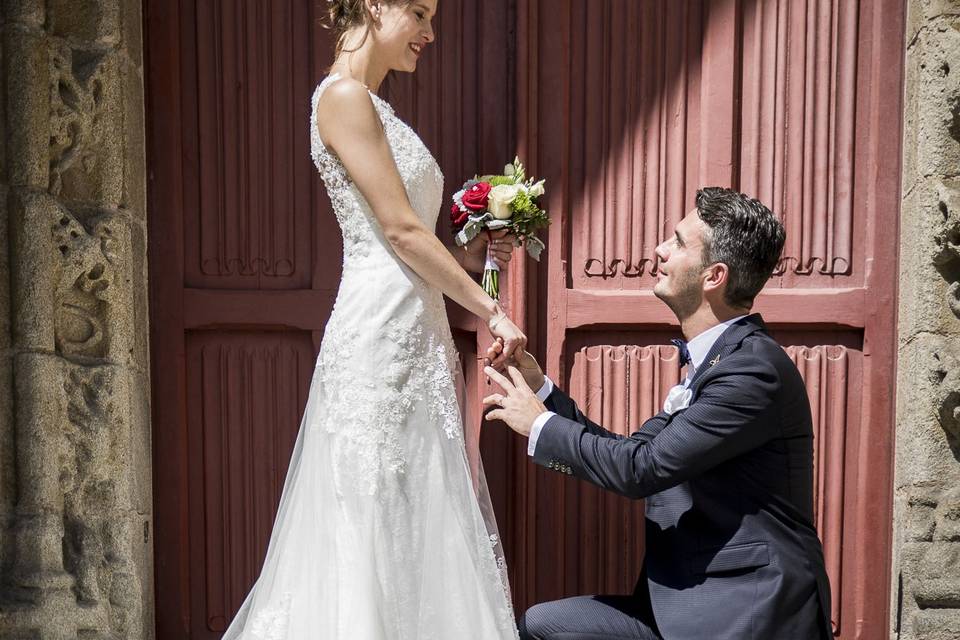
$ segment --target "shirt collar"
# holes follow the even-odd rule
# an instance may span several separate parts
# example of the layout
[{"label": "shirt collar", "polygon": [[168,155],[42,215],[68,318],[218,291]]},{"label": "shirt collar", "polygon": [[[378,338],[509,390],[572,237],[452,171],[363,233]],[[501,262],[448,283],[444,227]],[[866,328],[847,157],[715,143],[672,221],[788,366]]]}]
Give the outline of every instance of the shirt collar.
[{"label": "shirt collar", "polygon": [[694,371],[700,367],[716,341],[732,324],[746,317],[746,315],[741,315],[714,326],[701,333],[692,339],[687,343],[691,361],[691,365],[688,370],[687,376],[692,377]]}]

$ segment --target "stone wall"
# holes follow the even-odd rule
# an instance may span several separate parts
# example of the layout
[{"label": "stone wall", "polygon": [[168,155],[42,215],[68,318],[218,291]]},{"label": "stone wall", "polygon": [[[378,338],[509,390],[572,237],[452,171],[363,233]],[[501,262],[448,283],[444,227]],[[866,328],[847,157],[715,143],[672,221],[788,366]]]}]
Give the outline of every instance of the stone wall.
[{"label": "stone wall", "polygon": [[0,547],[0,637],[7,639],[148,638],[153,636],[151,474],[146,281],[143,63],[140,0],[3,0],[0,27],[0,218]]},{"label": "stone wall", "polygon": [[892,638],[934,640],[960,637],[960,0],[909,0],[906,42],[903,190],[901,229],[897,437],[896,441],[895,526]]}]

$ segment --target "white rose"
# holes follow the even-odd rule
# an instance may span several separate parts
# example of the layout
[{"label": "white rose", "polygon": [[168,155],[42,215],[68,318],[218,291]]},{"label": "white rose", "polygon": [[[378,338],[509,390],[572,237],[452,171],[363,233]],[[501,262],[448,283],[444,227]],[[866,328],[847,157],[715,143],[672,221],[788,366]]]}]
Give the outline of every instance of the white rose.
[{"label": "white rose", "polygon": [[504,171],[503,175],[507,176],[511,176],[515,175],[516,171],[514,165],[512,164],[508,164],[504,166]]},{"label": "white rose", "polygon": [[497,219],[504,220],[511,218],[512,214],[510,209],[510,205],[519,193],[522,187],[514,184],[515,185],[500,185],[493,187],[488,196],[487,210]]},{"label": "white rose", "polygon": [[545,192],[545,180],[540,180],[529,188],[529,192],[530,196],[534,198],[542,196]]}]

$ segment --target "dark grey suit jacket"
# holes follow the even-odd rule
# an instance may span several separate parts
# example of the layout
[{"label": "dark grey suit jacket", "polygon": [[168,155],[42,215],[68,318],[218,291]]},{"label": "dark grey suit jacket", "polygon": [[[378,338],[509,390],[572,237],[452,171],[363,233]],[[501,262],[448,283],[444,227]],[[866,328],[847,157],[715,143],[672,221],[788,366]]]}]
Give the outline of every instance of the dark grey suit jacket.
[{"label": "dark grey suit jacket", "polygon": [[735,322],[721,335],[691,381],[692,399],[688,408],[669,415],[661,411],[628,438],[610,433],[586,418],[567,395],[555,388],[545,405],[558,414],[546,423],[537,442],[534,458],[538,464],[576,476],[629,498],[646,498],[646,553],[644,571],[657,624],[665,640],[722,639],[812,639],[829,637],[830,590],[825,570],[821,545],[813,524],[813,478],[812,423],[808,397],[798,370],[780,346],[768,334],[760,316],[756,314]]}]

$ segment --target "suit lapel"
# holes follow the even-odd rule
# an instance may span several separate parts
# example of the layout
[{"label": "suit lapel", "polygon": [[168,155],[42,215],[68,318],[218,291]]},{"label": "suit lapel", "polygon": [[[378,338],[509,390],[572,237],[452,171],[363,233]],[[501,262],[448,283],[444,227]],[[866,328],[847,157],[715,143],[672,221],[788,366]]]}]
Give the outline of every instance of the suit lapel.
[{"label": "suit lapel", "polygon": [[731,325],[714,343],[704,360],[696,371],[691,381],[690,388],[696,395],[696,388],[704,373],[721,362],[723,358],[736,349],[747,336],[757,331],[767,330],[760,314],[752,314]]}]

